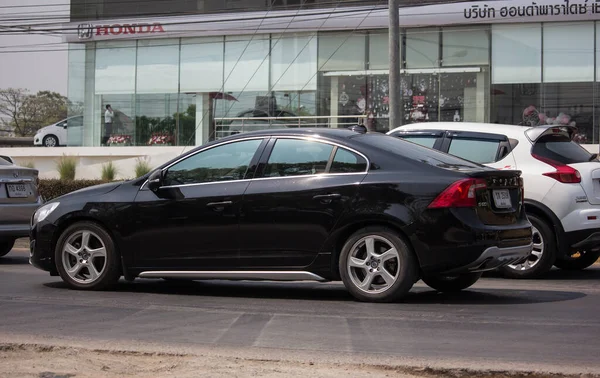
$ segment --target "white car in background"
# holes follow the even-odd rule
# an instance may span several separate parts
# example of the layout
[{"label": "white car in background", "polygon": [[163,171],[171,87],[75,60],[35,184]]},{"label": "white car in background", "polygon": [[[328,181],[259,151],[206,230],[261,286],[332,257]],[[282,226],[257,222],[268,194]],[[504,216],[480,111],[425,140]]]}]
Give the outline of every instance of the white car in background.
[{"label": "white car in background", "polygon": [[67,127],[76,128],[80,128],[83,124],[83,116],[74,116],[62,120],[51,125],[40,128],[34,137],[34,145],[47,147],[66,146],[67,144]]},{"label": "white car in background", "polygon": [[[548,126],[528,127],[496,124],[439,122],[404,125],[386,133],[478,163],[498,169],[516,169],[522,171],[526,211],[533,226],[534,248],[528,260],[520,264],[507,266],[502,269],[505,276],[513,278],[535,278],[547,272],[554,266],[568,270],[582,270],[593,264],[600,257],[600,162],[597,154],[592,154],[572,140],[576,131],[576,127]],[[496,204],[501,203],[499,198]]]}]

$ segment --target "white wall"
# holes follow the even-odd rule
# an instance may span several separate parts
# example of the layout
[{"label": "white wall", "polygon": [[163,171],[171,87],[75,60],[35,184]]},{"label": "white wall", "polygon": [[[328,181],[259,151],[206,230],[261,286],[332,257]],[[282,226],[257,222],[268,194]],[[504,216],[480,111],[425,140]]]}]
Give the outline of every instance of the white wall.
[{"label": "white wall", "polygon": [[7,155],[12,157],[16,164],[23,165],[31,161],[40,172],[40,178],[60,178],[56,168],[58,160],[64,155],[75,157],[77,161],[76,179],[100,179],[103,164],[111,160],[117,168],[117,179],[129,179],[135,177],[135,166],[139,158],[147,158],[151,167],[156,167],[174,158],[194,147],[177,147],[170,146],[166,147],[75,147],[53,148],[35,147],[13,148],[0,148],[0,155]]}]

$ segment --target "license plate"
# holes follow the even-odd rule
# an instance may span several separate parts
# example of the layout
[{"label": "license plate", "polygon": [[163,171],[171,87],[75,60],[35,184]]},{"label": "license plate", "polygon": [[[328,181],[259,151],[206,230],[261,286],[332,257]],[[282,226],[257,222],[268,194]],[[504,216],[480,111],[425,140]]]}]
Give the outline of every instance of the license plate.
[{"label": "license plate", "polygon": [[512,205],[509,190],[505,189],[501,190],[494,190],[493,193],[494,200],[496,208],[510,208]]},{"label": "license plate", "polygon": [[8,197],[15,198],[25,198],[32,194],[31,193],[31,192],[28,185],[24,184],[9,184],[5,185],[7,186]]}]

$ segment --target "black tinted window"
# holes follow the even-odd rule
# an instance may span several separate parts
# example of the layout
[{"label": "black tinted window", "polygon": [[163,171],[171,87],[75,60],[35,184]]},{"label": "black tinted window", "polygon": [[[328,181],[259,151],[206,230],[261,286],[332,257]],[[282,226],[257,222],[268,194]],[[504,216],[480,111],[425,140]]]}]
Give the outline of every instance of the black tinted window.
[{"label": "black tinted window", "polygon": [[398,136],[403,139],[429,148],[433,148],[437,139],[437,137],[431,136]]},{"label": "black tinted window", "polygon": [[533,147],[532,154],[556,161],[563,164],[572,164],[590,161],[592,155],[585,149],[576,143],[571,141],[567,136],[557,135],[548,135],[540,138]]},{"label": "black tinted window", "polygon": [[265,171],[264,176],[269,177],[307,175],[324,173],[326,169],[333,147],[332,145],[314,141],[291,139],[281,139],[277,140],[269,158]]},{"label": "black tinted window", "polygon": [[342,148],[338,148],[336,152],[335,156],[330,169],[330,173],[346,173],[365,172],[367,168],[367,164],[366,160],[362,157],[350,151],[346,150]]},{"label": "black tinted window", "polygon": [[416,144],[410,143],[399,138],[377,133],[368,133],[353,137],[364,143],[376,148],[410,159],[431,165],[443,168],[455,169],[462,168],[481,168],[482,166],[476,163],[472,162]]},{"label": "black tinted window", "polygon": [[450,144],[448,153],[470,161],[483,164],[486,163],[492,163],[496,161],[500,141],[496,140],[467,139],[461,138],[453,138]]},{"label": "black tinted window", "polygon": [[254,155],[262,140],[257,139],[230,143],[212,148],[196,154],[185,159],[174,165],[168,169],[165,179],[165,185],[176,185],[223,181],[238,180],[243,179],[250,163]]},{"label": "black tinted window", "polygon": [[12,163],[11,163],[3,157],[1,155],[0,158],[0,165],[12,165]]}]

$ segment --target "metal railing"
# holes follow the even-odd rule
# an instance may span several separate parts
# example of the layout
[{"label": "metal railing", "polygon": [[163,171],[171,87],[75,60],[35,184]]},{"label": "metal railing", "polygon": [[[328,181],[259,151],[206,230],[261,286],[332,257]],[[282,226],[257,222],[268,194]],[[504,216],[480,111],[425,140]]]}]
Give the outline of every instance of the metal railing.
[{"label": "metal railing", "polygon": [[308,116],[286,117],[217,117],[214,119],[216,124],[215,129],[215,138],[219,139],[230,135],[252,131],[286,128],[345,128],[359,124],[364,124],[364,120],[368,117],[365,115],[344,115],[340,116]]}]

